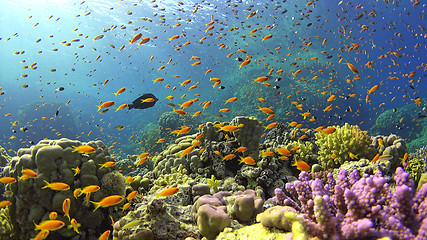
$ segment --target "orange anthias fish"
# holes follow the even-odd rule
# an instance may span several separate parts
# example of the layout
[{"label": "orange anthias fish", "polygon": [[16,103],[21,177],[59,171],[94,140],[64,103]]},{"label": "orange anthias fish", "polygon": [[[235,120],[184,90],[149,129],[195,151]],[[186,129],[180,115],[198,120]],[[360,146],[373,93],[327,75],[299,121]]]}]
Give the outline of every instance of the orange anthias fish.
[{"label": "orange anthias fish", "polygon": [[135,35],[130,41],[131,46],[142,37],[142,33],[139,33]]},{"label": "orange anthias fish", "polygon": [[54,231],[59,229],[65,226],[65,224],[63,221],[57,220],[45,220],[38,225],[34,223],[36,227],[35,226],[35,230],[45,230]]},{"label": "orange anthias fish", "polygon": [[99,106],[97,106],[98,108],[97,112],[98,111],[99,111],[103,108],[107,108],[112,106],[116,103],[113,101],[108,101],[106,102],[105,102]]},{"label": "orange anthias fish", "polygon": [[347,61],[346,63],[350,70],[355,74],[359,74],[359,72],[357,68],[352,64]]},{"label": "orange anthias fish", "polygon": [[252,61],[250,59],[248,59],[244,60],[239,66],[239,69],[242,69],[240,68],[247,65]]},{"label": "orange anthias fish", "polygon": [[124,86],[123,88],[121,88],[115,93],[113,94],[116,96],[124,92],[126,89]]},{"label": "orange anthias fish", "polygon": [[72,152],[84,153],[87,154],[94,153],[96,150],[92,147],[88,145],[80,145],[82,146],[74,147],[74,150]]},{"label": "orange anthias fish", "polygon": [[46,186],[42,187],[42,189],[49,188],[52,190],[61,191],[65,191],[70,189],[70,186],[68,184],[60,182],[54,182],[50,183],[45,180],[44,181],[46,184]]},{"label": "orange anthias fish", "polygon": [[127,201],[131,201],[138,193],[138,191],[136,190],[134,191],[133,191],[130,193],[129,193],[127,197],[126,196]]},{"label": "orange anthias fish", "polygon": [[322,133],[327,134],[331,134],[335,132],[336,130],[336,128],[334,127],[329,127],[327,128],[323,130],[322,129]]},{"label": "orange anthias fish", "polygon": [[116,165],[117,164],[113,161],[109,161],[107,162],[103,163],[105,164],[97,164],[101,166],[100,169],[107,167],[111,167]]},{"label": "orange anthias fish", "polygon": [[17,180],[15,178],[11,177],[4,177],[0,178],[0,183],[5,183],[3,184],[11,183],[15,183]]},{"label": "orange anthias fish", "polygon": [[235,132],[239,130],[239,127],[237,126],[231,125],[228,125],[220,127],[218,131],[217,132],[221,131],[234,132]]},{"label": "orange anthias fish", "polygon": [[275,127],[278,125],[278,122],[275,122],[271,123],[265,127],[264,126],[265,130],[274,128]]},{"label": "orange anthias fish", "polygon": [[2,200],[4,201],[0,201],[0,209],[1,209],[12,204],[13,203],[7,200]]},{"label": "orange anthias fish", "polygon": [[293,166],[296,166],[298,170],[303,171],[309,172],[311,169],[309,165],[305,162],[301,160],[295,160],[295,163],[291,165]]},{"label": "orange anthias fish", "polygon": [[111,232],[112,231],[108,230],[104,232],[98,239],[99,240],[108,240],[109,236]]},{"label": "orange anthias fish", "polygon": [[180,156],[182,157],[188,154],[194,150],[194,146],[190,146],[188,147],[181,152]]},{"label": "orange anthias fish", "polygon": [[289,156],[291,155],[291,151],[287,150],[289,149],[283,148],[279,148],[275,150],[280,154],[280,155]]},{"label": "orange anthias fish", "polygon": [[38,176],[38,174],[34,171],[30,169],[23,169],[22,172],[23,175],[20,177],[18,178],[20,179],[35,178],[39,177]]},{"label": "orange anthias fish", "polygon": [[157,195],[157,198],[161,197],[165,197],[175,194],[179,191],[179,188],[175,187],[171,187],[173,188],[169,188],[155,195]]},{"label": "orange anthias fish", "polygon": [[73,218],[72,220],[71,218],[70,225],[67,226],[68,229],[74,228],[73,229],[77,234],[79,234],[78,227],[79,227],[82,225],[79,223]]},{"label": "orange anthias fish", "polygon": [[251,156],[248,156],[244,158],[240,156],[240,163],[244,163],[248,165],[255,165],[256,162],[255,161]]},{"label": "orange anthias fish", "polygon": [[67,216],[70,222],[70,217],[69,213],[71,201],[70,198],[68,198],[63,201],[62,209],[64,213],[64,216]]},{"label": "orange anthias fish", "polygon": [[83,190],[82,190],[78,193],[78,197],[82,195],[82,194],[86,194],[95,192],[99,190],[100,188],[99,186],[95,185],[91,185],[84,187]]},{"label": "orange anthias fish", "polygon": [[94,204],[95,208],[93,211],[94,212],[100,207],[104,207],[102,208],[108,207],[119,204],[120,203],[124,200],[124,197],[119,195],[113,195],[111,196],[110,196],[103,198],[100,202],[96,202],[92,201],[90,202]]}]

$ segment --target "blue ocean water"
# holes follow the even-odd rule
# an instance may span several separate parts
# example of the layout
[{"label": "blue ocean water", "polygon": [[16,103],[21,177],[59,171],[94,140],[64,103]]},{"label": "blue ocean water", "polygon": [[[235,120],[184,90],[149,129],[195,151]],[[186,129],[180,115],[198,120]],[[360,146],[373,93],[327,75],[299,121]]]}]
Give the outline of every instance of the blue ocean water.
[{"label": "blue ocean water", "polygon": [[[308,128],[346,123],[359,124],[363,130],[369,130],[379,115],[385,111],[411,105],[415,115],[425,115],[426,81],[426,57],[425,2],[414,6],[415,1],[172,1],[90,1],[6,0],[0,3],[0,17],[2,24],[0,31],[0,93],[0,145],[12,151],[35,143],[44,138],[67,138],[85,141],[100,139],[117,155],[136,154],[145,148],[151,149],[159,138],[143,134],[158,127],[157,123],[162,114],[174,110],[166,104],[175,104],[175,108],[189,99],[199,98],[198,102],[185,110],[189,119],[197,111],[202,111],[203,102],[213,102],[201,115],[193,118],[195,126],[213,120],[228,121],[237,115],[255,115],[266,125],[272,121],[287,122],[296,121]],[[114,110],[122,104],[129,103],[145,93],[154,93],[159,100],[153,108],[138,110]],[[135,42],[132,46],[128,43],[138,32],[151,39],[139,47]],[[270,121],[264,120],[269,116],[259,111],[257,107],[272,107],[277,116]],[[106,101],[116,101],[115,105],[106,113],[99,113],[97,106]],[[408,126],[392,126],[409,132],[420,121],[413,119]],[[269,75],[268,86],[252,81],[258,77]],[[221,85],[214,87],[209,78],[221,78]],[[249,64],[241,67],[238,58],[252,60]],[[353,73],[347,65],[347,61],[358,69],[359,74]],[[225,103],[231,96],[240,99],[233,103]],[[380,87],[370,95],[366,93],[376,85]],[[116,97],[113,93],[124,87],[125,91]],[[188,85],[180,86],[187,79],[192,80]],[[326,101],[332,95],[336,95],[336,100]],[[158,78],[165,78],[163,82],[152,82]],[[229,108],[230,112],[220,112],[221,108]],[[101,34],[105,36],[98,40],[92,40]],[[191,65],[199,60],[201,65]],[[331,111],[324,110],[332,104]],[[264,98],[266,102],[261,102],[257,98]],[[304,112],[311,115],[304,118]],[[262,39],[271,34],[271,38]],[[201,58],[190,60],[194,56]],[[197,83],[194,89],[189,88]]]}]

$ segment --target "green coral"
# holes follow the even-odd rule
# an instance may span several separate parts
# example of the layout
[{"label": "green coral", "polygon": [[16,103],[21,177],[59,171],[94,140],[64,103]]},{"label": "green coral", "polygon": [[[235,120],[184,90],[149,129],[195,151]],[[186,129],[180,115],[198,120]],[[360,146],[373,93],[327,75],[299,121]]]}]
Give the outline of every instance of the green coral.
[{"label": "green coral", "polygon": [[292,239],[286,237],[289,237],[289,233],[284,233],[282,230],[274,228],[268,228],[259,223],[247,226],[238,229],[226,228],[216,237],[216,240],[224,240],[233,239],[237,240],[256,239],[270,240],[283,239]]},{"label": "green coral", "polygon": [[293,155],[294,159],[301,160],[306,161],[304,162],[309,162],[315,158],[315,156],[313,153],[314,144],[308,141],[303,142],[299,141],[293,141],[286,146],[287,149],[291,149],[295,147],[299,147],[299,149],[293,152]]},{"label": "green coral", "polygon": [[0,146],[0,167],[4,167],[7,163],[8,162],[11,160],[11,157],[9,156],[4,148]]},{"label": "green coral", "polygon": [[179,167],[175,170],[176,169],[171,169],[171,173],[167,174],[163,174],[158,177],[153,183],[153,187],[150,190],[150,194],[154,194],[159,192],[160,191],[172,186],[178,186],[188,184],[188,182],[193,180],[192,178],[188,176],[187,171],[188,170],[183,167],[183,165],[179,165]]},{"label": "green coral", "polygon": [[[369,145],[371,144],[371,138],[368,136],[366,131],[362,131],[357,125],[350,125],[347,122],[343,127],[338,126],[334,126],[336,130],[334,133],[328,134],[320,132],[316,134],[316,143],[319,147],[318,158],[319,162],[325,169],[338,167],[346,161],[355,161],[359,158],[364,158],[371,159],[373,151]],[[351,158],[350,153],[359,156],[356,158]]]},{"label": "green coral", "polygon": [[99,191],[95,193],[95,201],[98,201],[105,197],[113,195],[119,195],[124,196],[126,188],[124,176],[119,172],[118,171],[114,171],[109,173],[108,173],[102,178],[101,183],[101,187]]},{"label": "green coral", "polygon": [[424,161],[421,159],[416,158],[412,158],[408,160],[408,166],[405,170],[406,172],[410,174],[410,178],[414,181],[414,185],[417,185],[424,171]]},{"label": "green coral", "polygon": [[221,181],[216,179],[214,175],[212,175],[210,179],[207,179],[207,184],[214,192],[218,192],[218,187],[221,186]]},{"label": "green coral", "polygon": [[16,236],[15,227],[14,229],[13,221],[11,218],[9,211],[9,207],[4,207],[6,208],[0,209],[0,239],[14,239]]}]

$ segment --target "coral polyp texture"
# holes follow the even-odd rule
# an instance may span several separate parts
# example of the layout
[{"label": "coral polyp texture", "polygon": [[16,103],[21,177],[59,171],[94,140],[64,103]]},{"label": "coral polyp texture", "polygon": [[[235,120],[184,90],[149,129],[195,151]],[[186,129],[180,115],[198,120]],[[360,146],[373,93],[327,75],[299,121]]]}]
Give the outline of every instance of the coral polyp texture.
[{"label": "coral polyp texture", "polygon": [[337,180],[333,179],[332,174],[328,175],[326,185],[319,179],[310,180],[308,173],[302,172],[296,182],[286,184],[286,191],[293,197],[289,197],[280,189],[276,189],[276,195],[273,199],[278,204],[293,207],[292,213],[285,215],[291,223],[297,222],[303,226],[307,235],[324,239],[374,239],[388,236],[392,239],[413,239],[418,240],[427,239],[427,198],[427,188],[425,184],[415,194],[413,181],[409,179],[409,175],[400,167],[396,169],[394,179],[395,187],[393,192],[389,185],[390,179],[382,176],[380,170],[374,175],[360,176],[357,170],[349,173],[345,170],[341,170]]},{"label": "coral polyp texture", "polygon": [[346,161],[356,161],[357,159],[351,156],[356,155],[360,158],[366,158],[371,159],[374,155],[372,154],[374,149],[370,147],[371,141],[371,137],[367,135],[367,131],[363,131],[357,126],[346,123],[342,126],[335,126],[335,132],[329,134],[319,131],[321,132],[316,133],[316,143],[319,147],[318,158],[319,163],[326,169],[331,168],[337,168]]}]

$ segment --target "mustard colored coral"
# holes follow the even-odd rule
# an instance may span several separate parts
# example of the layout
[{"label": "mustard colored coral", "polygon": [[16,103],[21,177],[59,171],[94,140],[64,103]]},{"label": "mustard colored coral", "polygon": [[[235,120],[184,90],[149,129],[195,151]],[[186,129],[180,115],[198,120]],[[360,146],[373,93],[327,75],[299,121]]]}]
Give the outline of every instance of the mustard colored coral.
[{"label": "mustard colored coral", "polygon": [[357,125],[350,125],[346,123],[342,126],[334,126],[336,130],[334,133],[328,134],[320,132],[316,134],[316,143],[319,147],[318,158],[319,163],[326,169],[331,168],[337,168],[346,161],[356,161],[361,158],[366,158],[370,159],[373,157],[370,145],[372,139],[368,136],[366,131],[362,131]]}]

